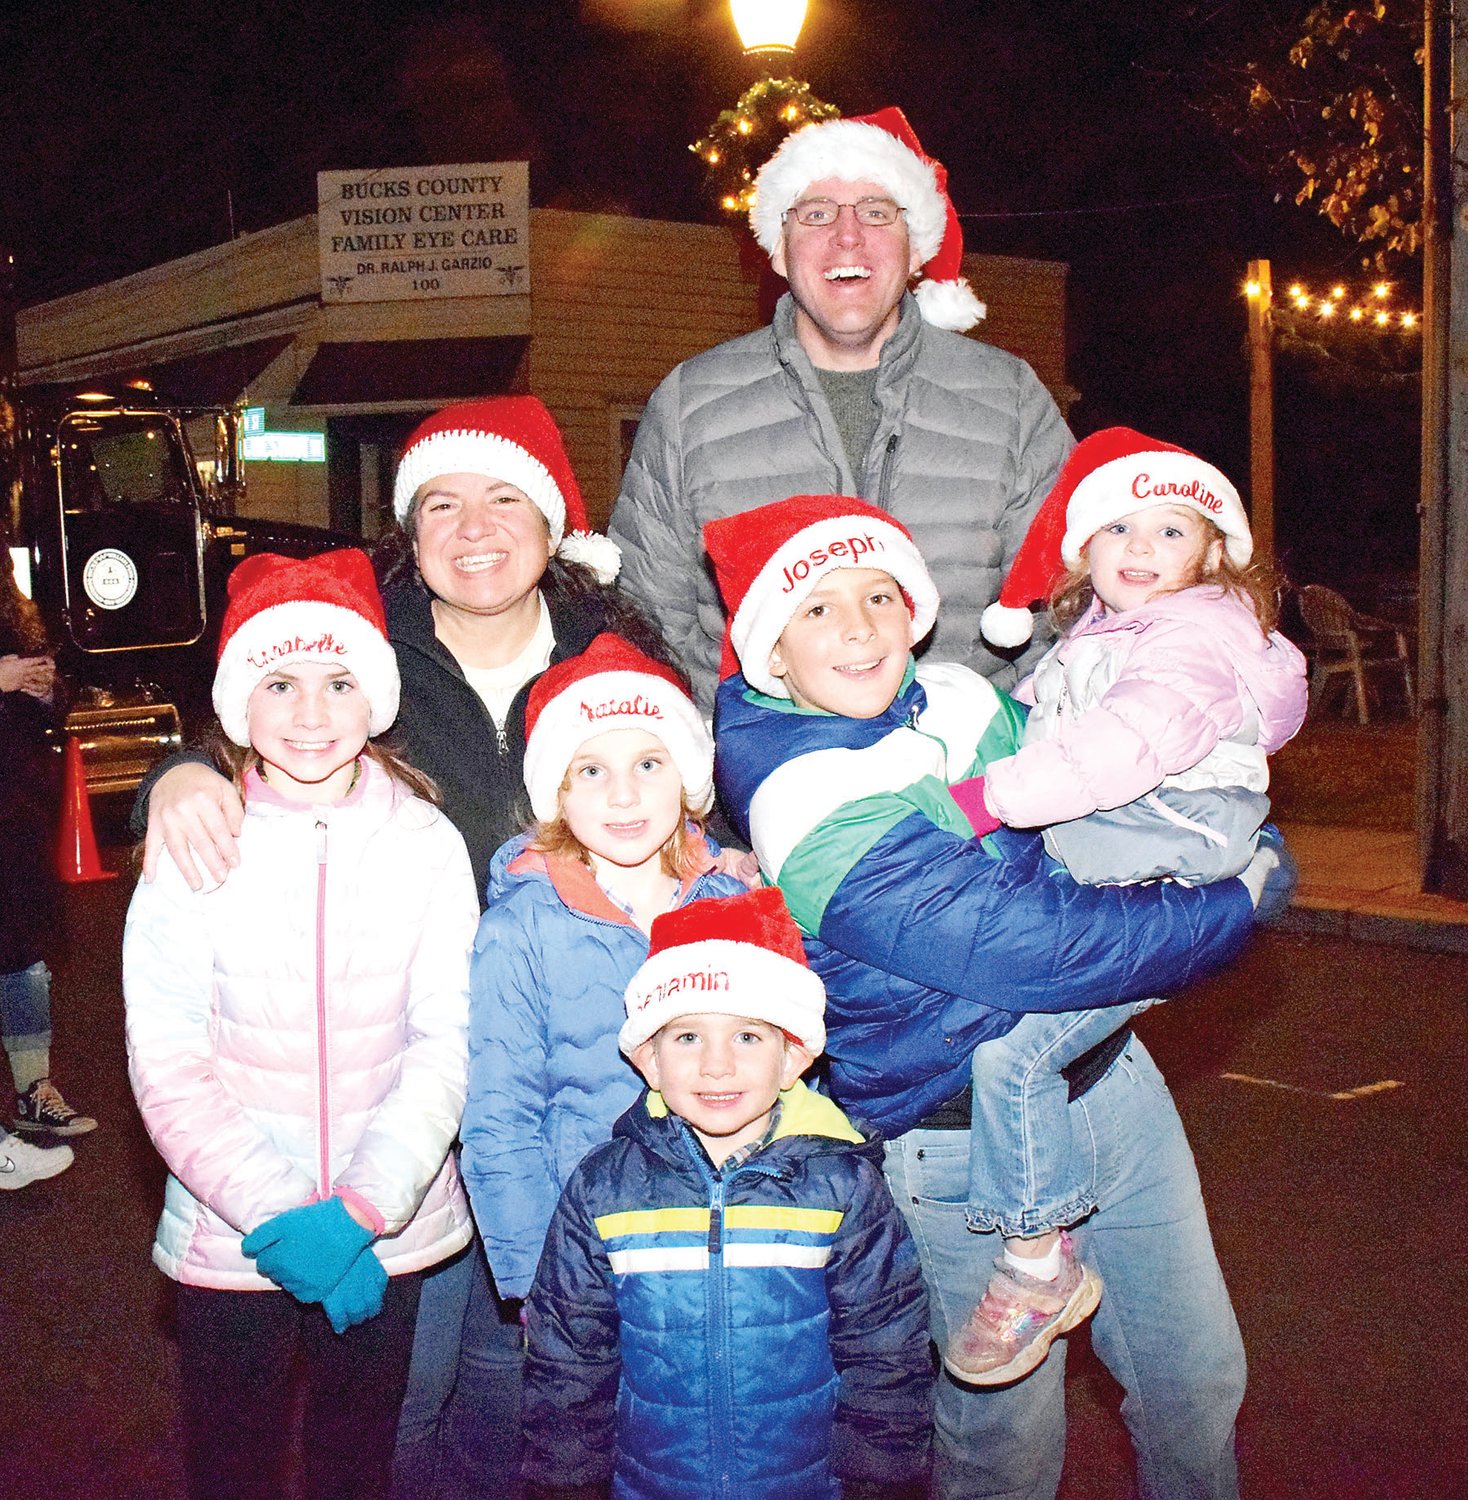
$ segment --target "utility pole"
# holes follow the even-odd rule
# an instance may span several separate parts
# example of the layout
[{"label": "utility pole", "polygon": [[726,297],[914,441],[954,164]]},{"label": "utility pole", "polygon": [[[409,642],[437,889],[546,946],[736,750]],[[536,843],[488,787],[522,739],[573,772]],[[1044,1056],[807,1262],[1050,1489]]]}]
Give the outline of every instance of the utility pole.
[{"label": "utility pole", "polygon": [[1266,259],[1249,261],[1247,282],[1250,413],[1250,526],[1257,555],[1273,559],[1275,552],[1274,497],[1275,457],[1273,406],[1274,401],[1271,262]]},{"label": "utility pole", "polygon": [[1454,156],[1465,135],[1451,105],[1468,97],[1468,44],[1462,0],[1425,0],[1424,307],[1419,676],[1422,688],[1419,713],[1417,821],[1419,863],[1424,891],[1468,900],[1468,195],[1465,169]]}]

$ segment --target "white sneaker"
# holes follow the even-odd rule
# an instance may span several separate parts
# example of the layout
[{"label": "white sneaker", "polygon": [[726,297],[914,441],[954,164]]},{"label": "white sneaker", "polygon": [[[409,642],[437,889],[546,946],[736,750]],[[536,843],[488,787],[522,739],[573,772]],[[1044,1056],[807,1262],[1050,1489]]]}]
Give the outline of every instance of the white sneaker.
[{"label": "white sneaker", "polygon": [[31,1145],[7,1130],[0,1130],[0,1190],[16,1190],[33,1182],[57,1176],[72,1165],[75,1155],[70,1147],[63,1145],[47,1148]]}]

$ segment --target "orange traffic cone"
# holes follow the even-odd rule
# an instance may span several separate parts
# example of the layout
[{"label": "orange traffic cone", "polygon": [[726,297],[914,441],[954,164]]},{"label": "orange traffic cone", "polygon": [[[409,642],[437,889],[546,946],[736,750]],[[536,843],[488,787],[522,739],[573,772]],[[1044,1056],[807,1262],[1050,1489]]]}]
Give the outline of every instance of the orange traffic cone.
[{"label": "orange traffic cone", "polygon": [[56,850],[56,869],[58,877],[63,883],[80,883],[115,878],[115,873],[102,868],[98,853],[79,741],[75,736],[68,736],[65,754],[65,771],[61,817]]}]

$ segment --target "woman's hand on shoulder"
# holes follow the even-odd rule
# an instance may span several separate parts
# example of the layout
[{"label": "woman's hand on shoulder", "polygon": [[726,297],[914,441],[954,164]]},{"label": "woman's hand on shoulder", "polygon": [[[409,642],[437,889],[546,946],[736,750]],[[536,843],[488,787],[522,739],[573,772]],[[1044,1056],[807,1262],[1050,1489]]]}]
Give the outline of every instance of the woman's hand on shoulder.
[{"label": "woman's hand on shoulder", "polygon": [[239,862],[237,839],[243,826],[243,805],[231,782],[216,771],[197,762],[185,762],[164,773],[149,795],[147,831],[144,844],[143,879],[150,882],[156,877],[159,855],[165,846],[190,889],[200,891],[206,879],[199,866],[218,885]]}]

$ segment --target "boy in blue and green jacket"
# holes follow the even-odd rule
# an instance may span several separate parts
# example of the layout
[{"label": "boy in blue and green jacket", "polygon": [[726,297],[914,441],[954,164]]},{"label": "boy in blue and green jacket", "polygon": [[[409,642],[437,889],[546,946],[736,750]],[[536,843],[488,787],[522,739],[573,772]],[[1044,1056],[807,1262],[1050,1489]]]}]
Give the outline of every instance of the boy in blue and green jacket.
[{"label": "boy in blue and green jacket", "polygon": [[798,1081],[824,1043],[824,994],[778,891],[693,903],[654,920],[650,957],[629,985],[621,1046],[645,1075],[650,1089],[573,1174],[557,1208],[527,1307],[526,1431],[528,1492],[533,1498],[610,1495],[622,1500],[818,1500],[925,1495],[932,1383],[926,1307],[915,1251],[875,1162],[876,1150],[833,1104]]}]

